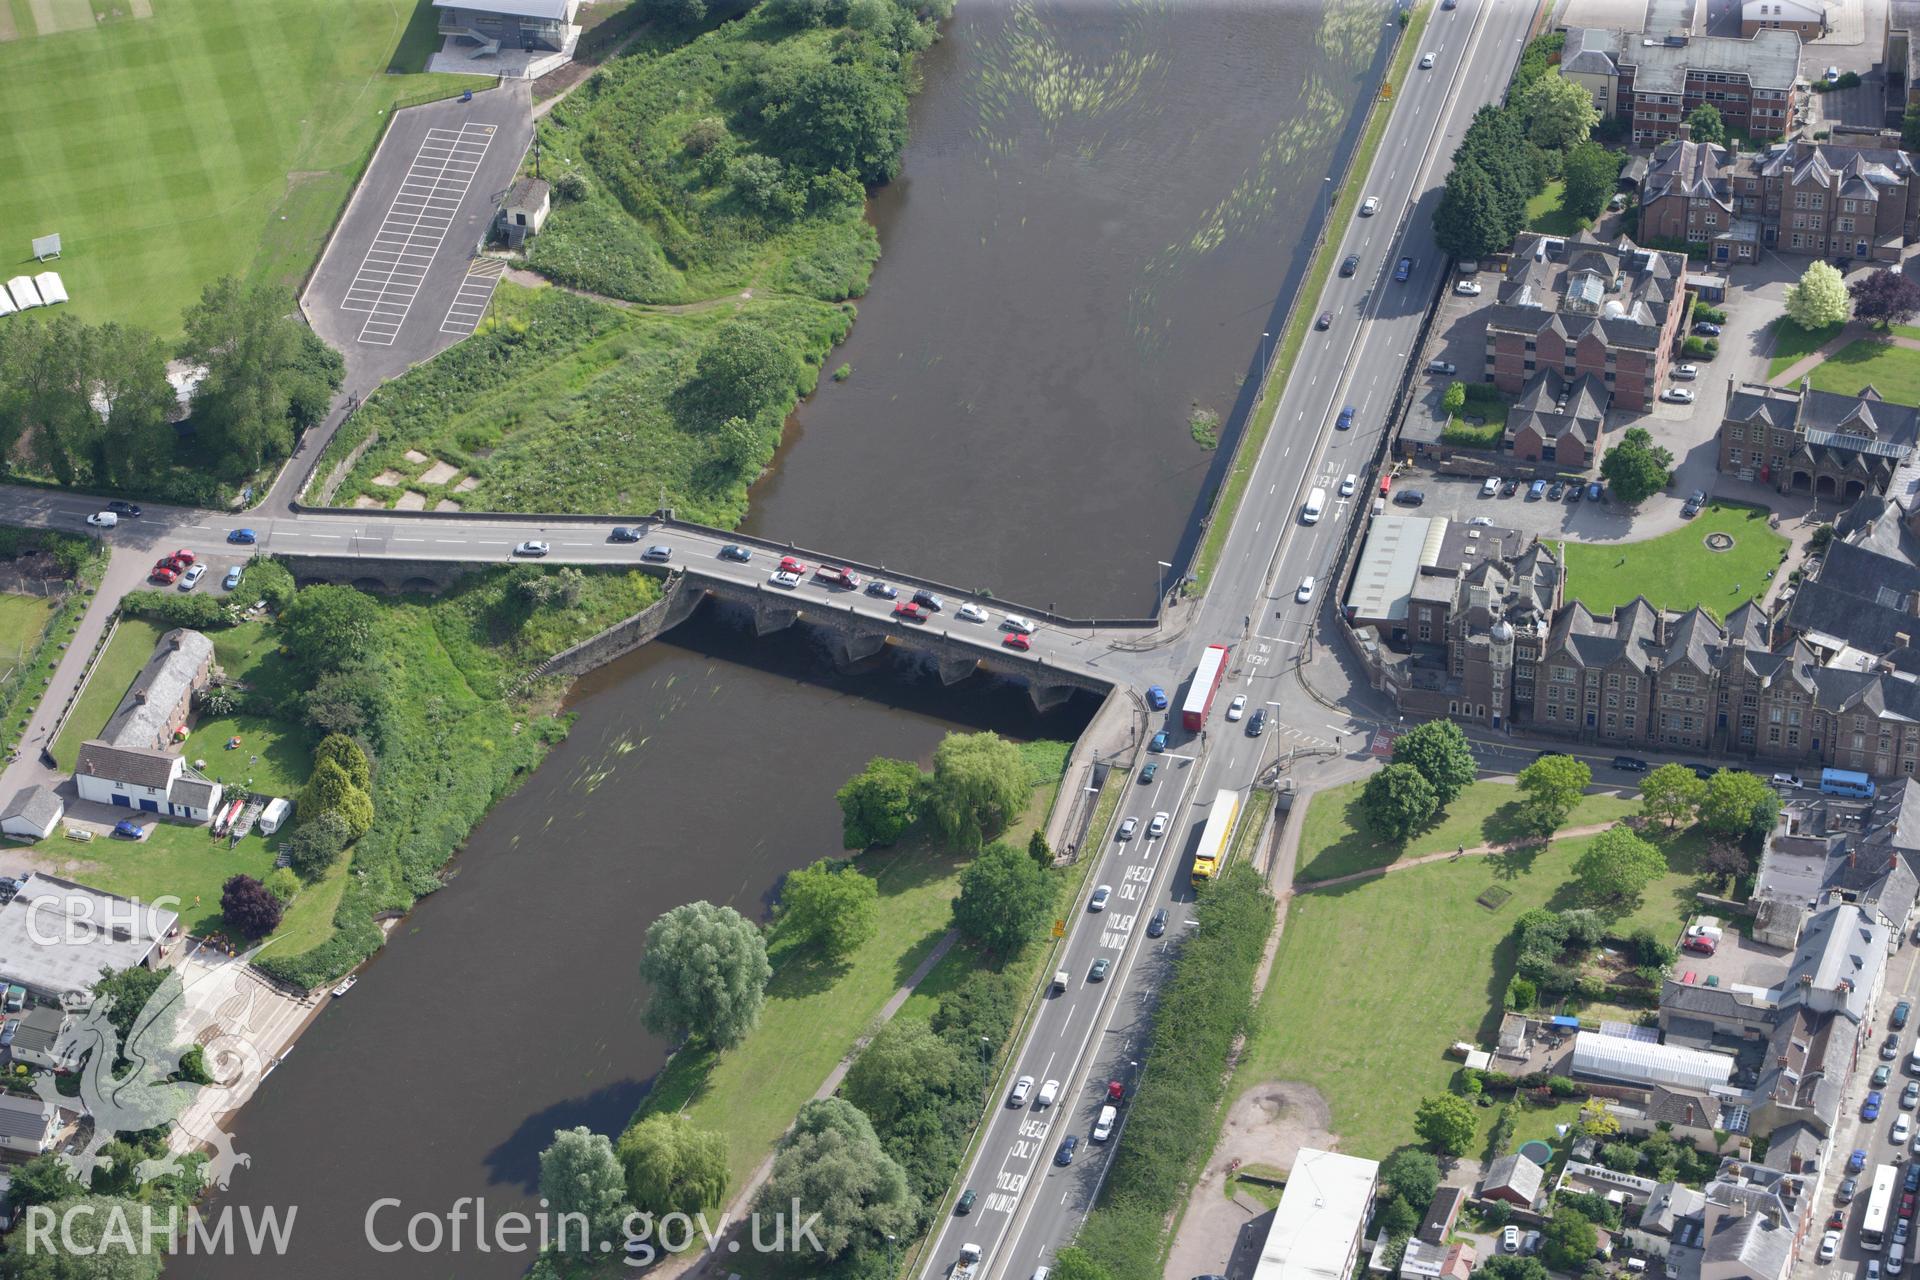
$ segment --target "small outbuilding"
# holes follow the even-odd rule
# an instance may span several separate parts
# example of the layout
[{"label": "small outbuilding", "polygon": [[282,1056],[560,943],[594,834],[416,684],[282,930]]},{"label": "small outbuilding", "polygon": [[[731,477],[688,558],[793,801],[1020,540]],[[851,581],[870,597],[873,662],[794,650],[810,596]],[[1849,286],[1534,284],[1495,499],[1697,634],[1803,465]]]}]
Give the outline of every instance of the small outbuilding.
[{"label": "small outbuilding", "polygon": [[538,233],[550,211],[551,197],[549,184],[542,179],[524,176],[515,180],[508,189],[500,215],[507,242],[511,247],[518,247],[526,238]]},{"label": "small outbuilding", "polygon": [[39,1155],[51,1150],[60,1127],[59,1110],[54,1105],[39,1099],[0,1094],[0,1149],[32,1155]]},{"label": "small outbuilding", "polygon": [[257,820],[257,826],[263,835],[273,835],[291,815],[292,809],[290,801],[285,798],[277,797],[270,800],[263,808]]},{"label": "small outbuilding", "polygon": [[52,789],[44,785],[37,784],[19,790],[0,813],[0,833],[34,840],[45,839],[53,833],[64,814],[64,803]]},{"label": "small outbuilding", "polygon": [[1498,1158],[1488,1165],[1479,1192],[1481,1200],[1502,1200],[1522,1208],[1531,1209],[1539,1198],[1544,1171],[1541,1165],[1524,1155],[1513,1153]]}]

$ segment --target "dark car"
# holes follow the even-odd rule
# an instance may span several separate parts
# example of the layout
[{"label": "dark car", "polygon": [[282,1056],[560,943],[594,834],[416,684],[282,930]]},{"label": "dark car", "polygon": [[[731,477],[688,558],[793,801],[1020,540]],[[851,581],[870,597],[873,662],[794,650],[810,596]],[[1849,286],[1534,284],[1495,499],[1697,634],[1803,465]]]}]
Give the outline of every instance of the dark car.
[{"label": "dark car", "polygon": [[1093,961],[1088,974],[1088,982],[1103,982],[1108,972],[1111,963],[1109,957],[1099,957]]},{"label": "dark car", "polygon": [[1151,784],[1157,775],[1158,767],[1158,761],[1149,761],[1143,766],[1138,779],[1141,784]]},{"label": "dark car", "polygon": [[639,530],[625,526],[616,526],[610,530],[609,540],[616,543],[637,543],[641,536]]},{"label": "dark car", "polygon": [[1425,499],[1424,491],[1417,490],[1402,490],[1395,493],[1393,500],[1397,505],[1412,506],[1419,506],[1423,504]]},{"label": "dark car", "polygon": [[873,580],[868,583],[866,589],[866,595],[887,599],[895,599],[898,595],[898,588],[881,581]]},{"label": "dark car", "polygon": [[1716,771],[1715,767],[1695,762],[1687,765],[1698,778],[1704,781],[1711,780]]},{"label": "dark car", "polygon": [[1267,714],[1264,708],[1255,711],[1252,717],[1247,722],[1247,736],[1258,737],[1262,735],[1266,726]]},{"label": "dark car", "polygon": [[1148,751],[1157,753],[1166,751],[1168,743],[1168,731],[1162,730],[1155,733],[1149,744]]},{"label": "dark car", "polygon": [[1603,501],[1605,492],[1601,482],[1589,482],[1586,491],[1587,500],[1595,502]]},{"label": "dark car", "polygon": [[1359,265],[1359,259],[1357,255],[1348,255],[1341,263],[1339,274],[1343,277],[1350,277],[1354,275]]},{"label": "dark car", "polygon": [[970,1214],[976,1198],[976,1192],[972,1189],[966,1189],[957,1201],[954,1210],[956,1215],[963,1216]]},{"label": "dark car", "polygon": [[105,509],[123,517],[136,518],[142,514],[142,508],[137,504],[121,500],[110,500],[106,505]]},{"label": "dark car", "polygon": [[1681,515],[1685,518],[1690,519],[1697,515],[1704,506],[1706,501],[1706,496],[1702,490],[1695,489],[1688,497],[1683,505]]},{"label": "dark car", "polygon": [[1150,708],[1155,711],[1164,710],[1168,704],[1168,696],[1160,685],[1150,685],[1146,695]]},{"label": "dark car", "polygon": [[1907,1192],[1920,1193],[1920,1162],[1915,1162],[1908,1167],[1902,1189]]},{"label": "dark car", "polygon": [[1569,486],[1566,500],[1570,504],[1579,503],[1582,499],[1586,489],[1580,484],[1576,482]]},{"label": "dark car", "polygon": [[1167,918],[1167,913],[1164,907],[1155,912],[1151,918],[1147,927],[1147,937],[1156,938],[1164,935]]},{"label": "dark car", "polygon": [[1551,501],[1558,501],[1564,496],[1565,486],[1562,481],[1556,480],[1550,483],[1546,491],[1546,498]]},{"label": "dark car", "polygon": [[1315,323],[1315,329],[1324,331],[1330,328],[1333,317],[1331,311],[1323,311],[1318,317]]},{"label": "dark car", "polygon": [[1612,761],[1612,767],[1618,770],[1633,772],[1647,772],[1650,766],[1646,760],[1629,756],[1615,756]]},{"label": "dark car", "polygon": [[1896,1003],[1891,1014],[1890,1025],[1896,1030],[1904,1029],[1907,1024],[1911,1014],[1912,1006],[1910,1000],[1902,999]]},{"label": "dark car", "polygon": [[1344,406],[1341,411],[1336,422],[1336,428],[1343,431],[1350,429],[1354,421],[1355,409],[1351,406]]},{"label": "dark car", "polygon": [[1879,1051],[1880,1060],[1891,1062],[1899,1057],[1900,1049],[1900,1037],[1896,1034],[1890,1034],[1882,1042]]},{"label": "dark car", "polygon": [[1705,337],[1717,337],[1721,336],[1722,331],[1719,325],[1710,322],[1702,321],[1694,323],[1692,331],[1695,335]]},{"label": "dark car", "polygon": [[248,545],[257,543],[257,534],[255,530],[248,528],[238,528],[229,531],[226,541],[232,544]]},{"label": "dark car", "polygon": [[1055,1160],[1056,1165],[1063,1166],[1068,1166],[1072,1164],[1078,1141],[1077,1136],[1069,1135],[1063,1139],[1056,1153]]},{"label": "dark car", "polygon": [[720,549],[719,557],[725,560],[741,563],[749,563],[752,556],[750,549],[734,544],[727,544]]},{"label": "dark car", "polygon": [[0,1048],[10,1047],[19,1028],[19,1020],[8,1020],[0,1030]]},{"label": "dark car", "polygon": [[1401,283],[1408,281],[1415,261],[1410,257],[1401,257],[1397,263],[1394,274],[1395,281]]},{"label": "dark car", "polygon": [[912,597],[912,602],[922,608],[932,612],[938,612],[943,608],[943,603],[939,597],[930,591],[923,589],[915,591]]},{"label": "dark car", "polygon": [[1518,480],[1514,478],[1507,478],[1502,484],[1500,490],[1500,497],[1509,498],[1515,496],[1518,490],[1519,484]]},{"label": "dark car", "polygon": [[113,837],[138,840],[142,838],[142,831],[138,824],[129,820],[121,820],[116,823],[112,833]]}]

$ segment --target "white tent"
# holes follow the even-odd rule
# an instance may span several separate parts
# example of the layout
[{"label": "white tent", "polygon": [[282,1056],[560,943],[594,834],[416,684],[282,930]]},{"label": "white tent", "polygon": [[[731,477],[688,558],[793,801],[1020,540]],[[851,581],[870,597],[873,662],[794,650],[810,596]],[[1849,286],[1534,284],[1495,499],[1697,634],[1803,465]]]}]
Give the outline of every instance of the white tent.
[{"label": "white tent", "polygon": [[1650,1085],[1704,1092],[1726,1083],[1732,1073],[1733,1059],[1727,1055],[1703,1052],[1679,1046],[1653,1043],[1583,1031],[1575,1035],[1572,1074],[1611,1081]]},{"label": "white tent", "polygon": [[0,317],[8,316],[16,313],[18,309],[13,303],[4,289],[0,289]]},{"label": "white tent", "polygon": [[58,273],[53,271],[45,271],[34,277],[34,283],[44,303],[50,305],[69,302],[69,296]]},{"label": "white tent", "polygon": [[7,281],[7,290],[17,308],[23,310],[42,305],[42,300],[30,277],[21,274]]}]

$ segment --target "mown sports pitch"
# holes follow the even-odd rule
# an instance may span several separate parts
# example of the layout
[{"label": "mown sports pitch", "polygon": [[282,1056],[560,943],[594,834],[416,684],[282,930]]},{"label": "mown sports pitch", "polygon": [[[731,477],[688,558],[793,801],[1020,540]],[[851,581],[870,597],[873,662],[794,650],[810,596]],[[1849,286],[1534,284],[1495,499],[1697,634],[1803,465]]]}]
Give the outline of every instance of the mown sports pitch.
[{"label": "mown sports pitch", "polygon": [[170,336],[179,332],[179,313],[211,280],[228,273],[298,284],[317,256],[325,234],[346,199],[394,102],[479,82],[467,76],[386,75],[388,64],[419,65],[435,42],[432,12],[422,0],[153,0],[151,17],[131,16],[144,6],[94,6],[114,15],[81,28],[42,33],[32,26],[33,7],[0,2],[13,19],[11,40],[0,34],[0,229],[0,265],[9,276],[25,269],[31,236],[61,233],[66,251],[57,264],[77,312],[86,319],[136,322]]}]

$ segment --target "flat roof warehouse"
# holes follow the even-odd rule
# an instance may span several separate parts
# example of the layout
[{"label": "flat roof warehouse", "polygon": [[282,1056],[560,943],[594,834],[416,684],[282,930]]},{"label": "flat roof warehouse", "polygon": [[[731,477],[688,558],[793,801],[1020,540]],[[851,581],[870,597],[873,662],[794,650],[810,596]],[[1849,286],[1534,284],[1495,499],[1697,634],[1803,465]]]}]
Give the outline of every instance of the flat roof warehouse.
[{"label": "flat roof warehouse", "polygon": [[36,995],[52,997],[89,990],[104,972],[154,964],[178,931],[178,915],[171,910],[121,897],[41,872],[30,876],[15,897],[0,909],[0,979],[21,985]]}]

